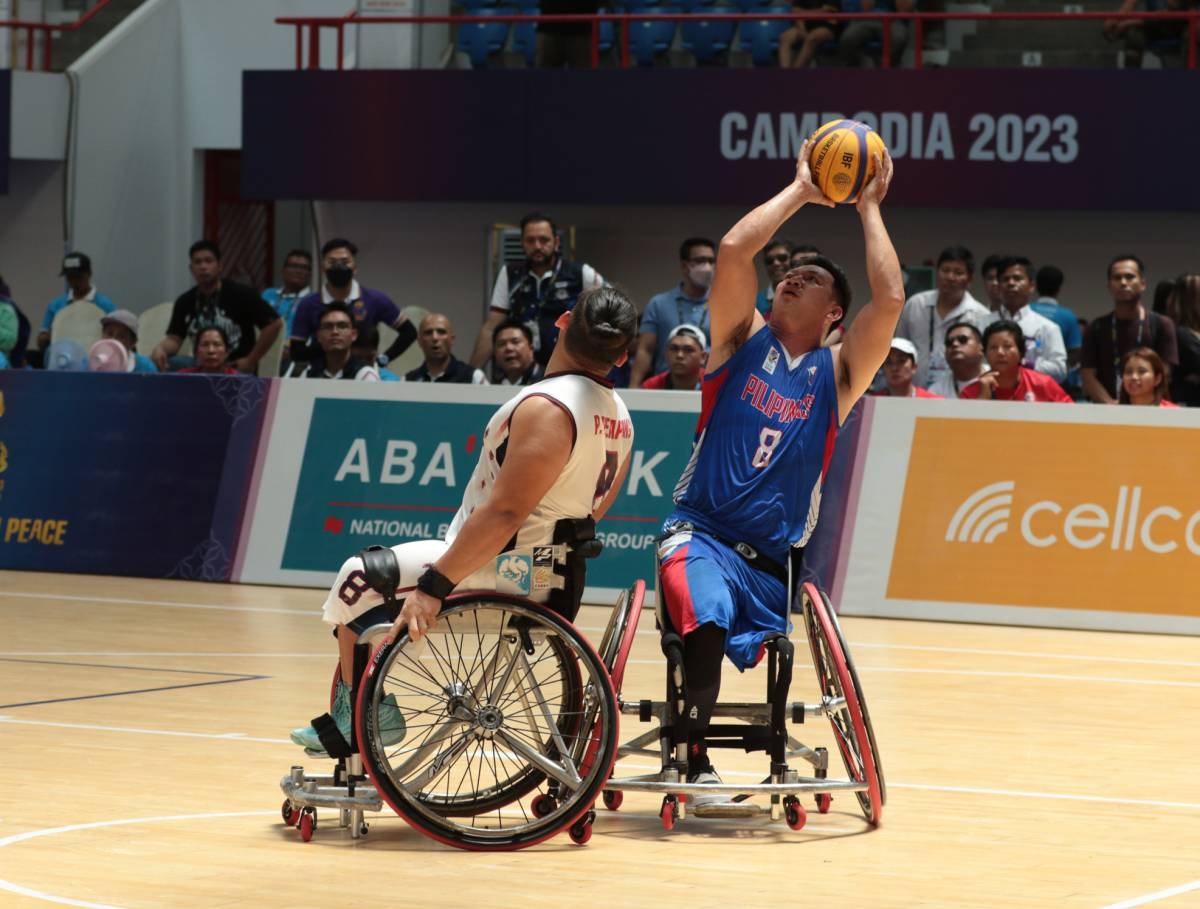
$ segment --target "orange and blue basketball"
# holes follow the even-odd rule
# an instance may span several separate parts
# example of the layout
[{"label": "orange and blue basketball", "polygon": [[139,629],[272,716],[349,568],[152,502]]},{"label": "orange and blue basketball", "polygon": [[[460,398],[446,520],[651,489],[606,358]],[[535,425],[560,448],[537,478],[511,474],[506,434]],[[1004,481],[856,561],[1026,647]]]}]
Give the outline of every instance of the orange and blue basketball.
[{"label": "orange and blue basketball", "polygon": [[813,136],[814,141],[809,160],[813,181],[823,194],[836,203],[855,203],[862,189],[874,174],[874,155],[883,153],[885,146],[880,136],[868,125],[855,120],[841,119],[828,122],[817,129]]}]

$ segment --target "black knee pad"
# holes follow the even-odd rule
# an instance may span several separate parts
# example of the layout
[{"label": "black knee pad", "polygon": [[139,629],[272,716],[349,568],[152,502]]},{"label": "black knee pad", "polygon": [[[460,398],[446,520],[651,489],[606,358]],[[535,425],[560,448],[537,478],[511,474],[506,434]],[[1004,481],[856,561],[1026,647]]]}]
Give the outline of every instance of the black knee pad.
[{"label": "black knee pad", "polygon": [[383,597],[386,604],[391,605],[395,600],[395,594],[400,582],[400,569],[394,550],[380,545],[372,545],[362,550],[359,555],[363,562],[363,576],[368,585]]}]

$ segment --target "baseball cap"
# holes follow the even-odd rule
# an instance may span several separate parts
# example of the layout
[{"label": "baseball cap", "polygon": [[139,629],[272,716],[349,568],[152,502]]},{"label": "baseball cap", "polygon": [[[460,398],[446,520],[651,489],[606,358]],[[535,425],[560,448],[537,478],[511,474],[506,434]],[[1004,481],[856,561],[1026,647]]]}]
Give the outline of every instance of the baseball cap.
[{"label": "baseball cap", "polygon": [[690,323],[681,323],[671,330],[667,337],[668,343],[679,334],[687,334],[699,341],[702,350],[708,350],[708,342],[704,333],[697,325]]},{"label": "baseball cap", "polygon": [[899,350],[911,356],[915,365],[918,360],[918,356],[916,346],[910,341],[903,338],[893,338],[891,342],[891,349]]},{"label": "baseball cap", "polygon": [[102,326],[108,323],[117,323],[123,325],[133,333],[135,338],[138,336],[138,317],[129,310],[119,309],[103,316],[100,321]]},{"label": "baseball cap", "polygon": [[67,255],[63,258],[60,276],[66,275],[70,271],[82,271],[91,272],[91,264],[89,256],[78,252],[74,252]]}]

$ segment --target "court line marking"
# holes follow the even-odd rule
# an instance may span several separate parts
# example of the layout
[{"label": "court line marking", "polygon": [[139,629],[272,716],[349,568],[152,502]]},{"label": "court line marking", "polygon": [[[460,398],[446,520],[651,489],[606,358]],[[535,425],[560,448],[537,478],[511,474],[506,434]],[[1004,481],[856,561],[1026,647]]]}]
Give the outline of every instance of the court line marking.
[{"label": "court line marking", "polygon": [[275,744],[291,744],[290,739],[280,739],[249,736],[239,732],[217,733],[200,733],[177,730],[160,730],[144,728],[34,720],[29,720],[0,715],[0,724],[9,725],[36,726],[133,734],[156,735],[160,736],[239,741]]},{"label": "court line marking", "polygon": [[[243,812],[227,812],[118,819],[69,825],[53,828],[46,828],[0,838],[0,848],[42,837],[85,830],[118,826],[190,820],[267,816],[279,813],[275,811],[247,811]],[[85,909],[123,909],[111,904],[88,901],[38,891],[0,878],[0,889],[29,898]]]},{"label": "court line marking", "polygon": [[1102,909],[1130,909],[1150,903],[1200,889],[1200,879],[1185,884],[1104,906]]},{"label": "court line marking", "polygon": [[139,600],[123,598],[58,594],[51,594],[27,591],[0,591],[0,597],[4,597],[122,605],[167,607],[189,609],[295,615],[302,616],[315,616],[319,611],[317,606],[304,609],[287,609],[279,607],[264,607],[212,604],[185,603],[177,601]]}]

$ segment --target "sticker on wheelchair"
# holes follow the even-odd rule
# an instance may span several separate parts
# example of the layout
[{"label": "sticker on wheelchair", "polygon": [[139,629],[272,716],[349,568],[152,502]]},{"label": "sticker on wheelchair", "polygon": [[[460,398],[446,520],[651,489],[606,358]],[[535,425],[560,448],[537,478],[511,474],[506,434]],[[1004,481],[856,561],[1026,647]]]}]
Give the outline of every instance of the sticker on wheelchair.
[{"label": "sticker on wheelchair", "polygon": [[532,560],[533,566],[533,573],[531,585],[532,590],[548,590],[554,587],[555,548],[551,546],[534,546]]},{"label": "sticker on wheelchair", "polygon": [[533,570],[533,559],[528,555],[516,553],[506,553],[497,557],[495,562],[496,588],[498,592],[527,596],[532,592]]}]

